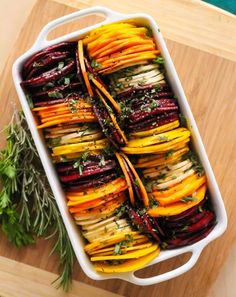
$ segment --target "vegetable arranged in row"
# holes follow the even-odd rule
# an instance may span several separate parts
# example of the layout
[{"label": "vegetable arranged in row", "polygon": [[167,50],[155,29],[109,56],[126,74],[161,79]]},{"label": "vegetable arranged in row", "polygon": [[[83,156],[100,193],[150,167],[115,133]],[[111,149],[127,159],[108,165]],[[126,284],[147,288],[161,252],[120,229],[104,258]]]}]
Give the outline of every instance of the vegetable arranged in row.
[{"label": "vegetable arranged in row", "polygon": [[205,174],[197,158],[189,148],[191,133],[183,123],[177,99],[170,87],[165,75],[164,62],[148,28],[128,22],[105,25],[92,31],[77,43],[63,43],[47,48],[36,54],[25,63],[22,74],[24,79],[22,85],[33,104],[32,110],[39,121],[38,128],[42,129],[60,180],[64,189],[69,210],[86,240],[85,250],[97,271],[108,273],[131,271],[142,267],[158,255],[161,247],[167,249],[191,244],[205,237],[215,225],[215,216],[210,206],[210,202],[206,200],[207,190]]}]

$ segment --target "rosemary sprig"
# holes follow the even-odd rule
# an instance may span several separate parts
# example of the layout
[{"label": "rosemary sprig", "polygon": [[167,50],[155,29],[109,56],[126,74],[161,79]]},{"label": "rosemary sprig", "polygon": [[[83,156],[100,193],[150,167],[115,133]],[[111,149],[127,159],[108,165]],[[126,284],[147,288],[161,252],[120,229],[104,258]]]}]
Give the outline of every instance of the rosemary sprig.
[{"label": "rosemary sprig", "polygon": [[0,193],[0,224],[4,232],[10,241],[18,247],[21,247],[33,243],[35,237],[43,236],[47,238],[55,238],[56,241],[51,253],[57,252],[60,259],[60,276],[54,281],[58,283],[58,287],[63,287],[63,289],[68,290],[72,279],[73,266],[75,258],[74,253],[54,197],[50,188],[31,135],[22,112],[15,112],[11,122],[7,130],[7,144],[5,149],[0,152],[0,176],[3,187]]}]

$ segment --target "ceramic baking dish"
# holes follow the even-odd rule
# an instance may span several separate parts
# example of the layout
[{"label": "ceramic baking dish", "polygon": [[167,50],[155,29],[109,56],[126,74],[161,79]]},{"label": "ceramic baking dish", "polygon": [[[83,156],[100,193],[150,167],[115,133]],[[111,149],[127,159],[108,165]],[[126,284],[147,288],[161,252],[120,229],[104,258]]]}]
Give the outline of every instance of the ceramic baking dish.
[{"label": "ceramic baking dish", "polygon": [[[192,268],[198,259],[204,247],[209,243],[221,235],[225,231],[227,224],[227,217],[224,205],[210,164],[195,122],[179,79],[161,33],[154,20],[148,15],[140,13],[127,15],[118,13],[103,7],[92,7],[94,8],[85,9],[59,18],[51,22],[44,27],[33,46],[24,54],[15,61],[12,72],[15,85],[22,107],[42,162],[67,230],[77,258],[84,272],[91,278],[97,280],[102,280],[116,278],[122,279],[142,286],[156,284],[170,279],[182,274]],[[168,80],[175,94],[177,95],[180,108],[188,123],[188,127],[192,135],[192,143],[194,148],[198,154],[203,165],[208,179],[208,187],[217,219],[217,223],[212,231],[207,237],[192,245],[168,251],[162,251],[158,257],[148,264],[151,265],[158,263],[184,253],[190,252],[192,257],[183,265],[175,269],[162,274],[146,278],[136,277],[135,272],[110,274],[102,274],[95,271],[91,263],[83,249],[84,241],[77,226],[74,222],[68,211],[65,196],[56,173],[42,135],[37,129],[35,120],[28,104],[23,90],[20,85],[21,79],[21,70],[24,63],[30,56],[44,48],[63,41],[72,41],[77,40],[87,34],[90,30],[105,24],[120,21],[124,21],[132,19],[139,24],[143,24],[151,28],[161,53],[165,60],[165,64]],[[92,14],[101,14],[105,16],[105,20],[95,25],[68,34],[53,40],[48,41],[47,37],[50,31],[60,25]]]}]

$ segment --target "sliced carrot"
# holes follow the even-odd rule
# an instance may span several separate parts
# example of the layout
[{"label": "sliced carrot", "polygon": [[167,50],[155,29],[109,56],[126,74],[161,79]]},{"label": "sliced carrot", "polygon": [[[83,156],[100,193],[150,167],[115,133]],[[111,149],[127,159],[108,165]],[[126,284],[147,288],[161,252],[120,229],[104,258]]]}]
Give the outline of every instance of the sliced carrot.
[{"label": "sliced carrot", "polygon": [[41,121],[43,123],[52,121],[62,119],[74,117],[90,117],[88,116],[93,117],[95,117],[94,113],[92,112],[79,111],[79,112],[73,114],[71,113],[59,115],[54,116],[50,117],[42,118]]},{"label": "sliced carrot", "polygon": [[114,31],[114,28],[116,33],[116,29],[127,28],[135,28],[135,25],[130,24],[126,23],[114,23],[116,24],[105,25],[107,26],[102,26],[91,31],[89,35],[84,38],[83,41],[84,45],[86,45],[97,39],[101,36],[105,34],[104,33],[108,31],[109,32],[112,28]]},{"label": "sliced carrot", "polygon": [[206,183],[206,178],[207,177],[203,176],[192,182],[186,185],[182,190],[170,195],[171,196],[161,197],[155,197],[155,198],[159,203],[162,206],[168,205],[179,201],[185,196],[191,195],[192,194],[201,186],[205,183]]},{"label": "sliced carrot", "polygon": [[[125,196],[121,196],[119,199],[110,201],[104,204],[93,209],[89,209],[80,211],[76,211],[74,214],[74,217],[86,218],[88,217],[99,216],[109,214],[113,212],[125,202],[126,198]],[[69,209],[71,209],[70,207]]]},{"label": "sliced carrot", "polygon": [[[155,59],[156,55],[157,54],[147,54],[143,55],[139,55],[139,56],[135,58],[131,58],[126,60],[117,62],[115,65],[109,65],[107,68],[99,70],[98,72],[102,74],[109,74],[115,71],[132,66],[139,64],[146,64],[147,62],[147,60],[154,59]],[[143,63],[140,63],[141,62]]]},{"label": "sliced carrot", "polygon": [[121,111],[120,107],[114,99],[101,83],[99,82],[94,78],[92,78],[92,81],[101,92],[106,96],[113,106],[118,113],[121,113]]},{"label": "sliced carrot", "polygon": [[127,182],[128,190],[131,203],[134,206],[135,205],[134,194],[131,181],[129,176],[122,159],[119,153],[117,151],[115,154],[119,163],[123,173],[124,173],[125,178]]},{"label": "sliced carrot", "polygon": [[160,206],[156,208],[153,208],[148,210],[148,214],[152,217],[169,216],[177,215],[189,209],[198,204],[204,199],[207,187],[205,183],[203,186],[199,187],[196,191],[196,193],[192,195],[195,200],[194,201],[190,201],[186,203],[184,202],[178,202],[171,204],[167,206]]},{"label": "sliced carrot", "polygon": [[106,204],[108,202],[115,200],[115,202],[122,200],[122,202],[125,197],[125,195],[123,191],[122,193],[116,194],[118,195],[113,195],[113,194],[107,197],[103,198],[99,198],[95,200],[83,203],[78,206],[72,207],[70,208],[70,212],[73,213],[74,213],[86,210],[87,209],[93,209],[97,207],[99,207]]},{"label": "sliced carrot", "polygon": [[137,270],[145,266],[146,265],[158,256],[160,252],[160,250],[159,248],[155,250],[155,251],[137,259],[131,259],[124,262],[120,264],[115,265],[111,265],[103,263],[96,263],[95,265],[95,269],[97,272],[108,273],[124,273]]},{"label": "sliced carrot", "polygon": [[148,207],[149,203],[148,195],[144,186],[141,180],[134,167],[128,158],[125,154],[121,153],[120,155],[124,158],[128,165],[134,175],[134,176],[138,183],[140,191],[145,207]]},{"label": "sliced carrot", "polygon": [[40,125],[37,126],[38,129],[46,128],[52,126],[64,123],[77,123],[92,122],[97,121],[97,119],[94,115],[88,116],[73,116],[73,114],[72,113],[71,118],[64,118],[51,121],[49,121]]},{"label": "sliced carrot", "polygon": [[148,147],[138,148],[122,147],[121,149],[124,153],[131,154],[144,154],[159,153],[163,153],[167,152],[171,150],[176,150],[184,147],[190,140],[190,138],[186,136],[183,136],[176,139],[172,140],[168,142],[155,145],[147,146]]},{"label": "sliced carrot", "polygon": [[121,40],[123,39],[137,36],[138,37],[142,36],[144,38],[147,31],[147,29],[145,28],[139,28],[135,27],[137,28],[129,29],[130,30],[125,29],[117,31],[107,31],[102,34],[99,38],[93,40],[92,42],[88,43],[87,48],[89,52],[90,53],[95,51],[107,45],[108,44],[107,41],[111,42],[114,40]]},{"label": "sliced carrot", "polygon": [[89,194],[86,194],[82,196],[77,195],[73,193],[73,194],[66,195],[67,199],[69,200],[68,205],[68,206],[72,206],[79,205],[79,204],[93,200],[113,194],[114,195],[127,189],[127,185],[126,180],[122,178],[118,178],[120,182],[118,183],[117,181],[116,183],[113,181],[106,184],[101,191],[100,187],[96,188],[93,193]]},{"label": "sliced carrot", "polygon": [[97,58],[101,58],[107,55],[109,55],[108,56],[117,51],[122,54],[122,52],[119,52],[123,49],[126,49],[132,46],[141,45],[145,44],[145,45],[149,44],[154,46],[154,44],[152,40],[149,40],[138,37],[134,36],[136,37],[121,40],[117,41],[117,40],[109,44],[104,48],[102,48],[93,53],[93,57],[97,59]]},{"label": "sliced carrot", "polygon": [[67,195],[71,196],[76,195],[78,197],[83,197],[85,195],[94,193],[100,191],[104,191],[109,186],[113,186],[119,184],[125,180],[121,177],[120,177],[113,180],[101,186],[96,188],[92,187],[86,189],[86,191],[69,191],[68,190]]},{"label": "sliced carrot", "polygon": [[79,40],[78,45],[78,53],[79,61],[83,77],[89,94],[92,98],[93,94],[93,92],[89,81],[88,74],[86,70],[84,59],[83,46],[83,41],[81,40]]},{"label": "sliced carrot", "polygon": [[147,45],[138,45],[127,48],[122,50],[118,52],[116,52],[108,56],[109,55],[104,56],[100,58],[96,58],[96,61],[99,63],[101,63],[109,59],[118,57],[123,56],[128,54],[132,54],[137,53],[135,54],[142,52],[151,51],[155,50],[155,47],[153,45],[149,45],[149,44]]},{"label": "sliced carrot", "polygon": [[146,51],[138,53],[134,53],[122,55],[118,56],[119,57],[112,58],[103,62],[101,68],[103,68],[111,66],[118,62],[123,61],[130,60],[132,58],[136,58],[138,57],[158,55],[161,52],[158,50],[154,50],[152,51]]}]

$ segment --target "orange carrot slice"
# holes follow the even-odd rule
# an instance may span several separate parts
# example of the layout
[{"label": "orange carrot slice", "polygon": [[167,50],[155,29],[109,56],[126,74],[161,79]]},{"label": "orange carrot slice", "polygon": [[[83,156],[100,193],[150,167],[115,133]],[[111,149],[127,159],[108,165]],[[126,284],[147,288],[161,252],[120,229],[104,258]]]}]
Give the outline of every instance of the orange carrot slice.
[{"label": "orange carrot slice", "polygon": [[126,155],[122,153],[119,154],[124,158],[128,165],[135,177],[135,178],[137,181],[139,185],[140,190],[145,207],[148,207],[149,203],[148,195],[144,186],[141,180],[134,167]]},{"label": "orange carrot slice", "polygon": [[121,113],[121,111],[120,107],[114,99],[101,83],[99,82],[94,78],[92,78],[92,81],[96,86],[107,98],[113,106],[118,113]]},{"label": "orange carrot slice", "polygon": [[122,170],[124,174],[125,178],[127,182],[129,195],[131,203],[134,207],[135,204],[134,197],[134,194],[131,181],[129,176],[122,159],[119,153],[117,151],[115,154]]},{"label": "orange carrot slice", "polygon": [[81,40],[79,40],[78,45],[78,55],[80,64],[83,77],[89,94],[92,98],[93,94],[93,92],[89,81],[88,74],[86,70],[84,59],[83,46],[83,41]]}]

